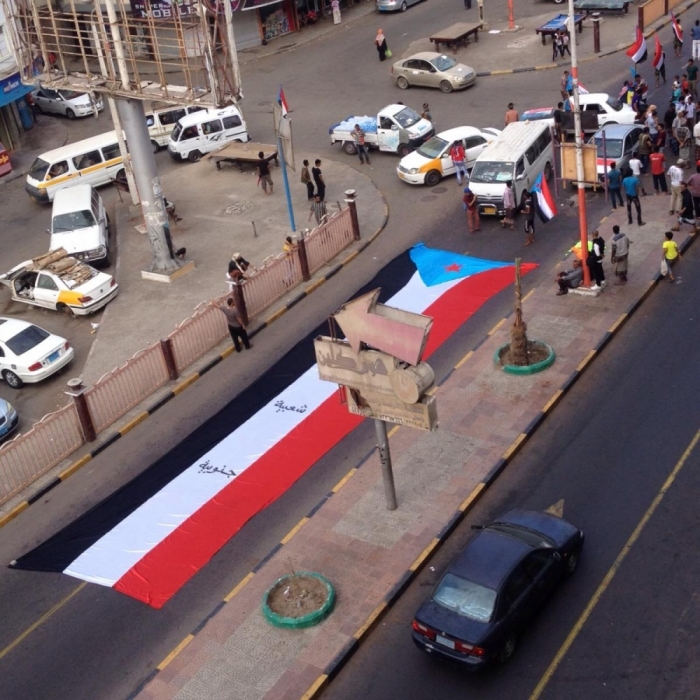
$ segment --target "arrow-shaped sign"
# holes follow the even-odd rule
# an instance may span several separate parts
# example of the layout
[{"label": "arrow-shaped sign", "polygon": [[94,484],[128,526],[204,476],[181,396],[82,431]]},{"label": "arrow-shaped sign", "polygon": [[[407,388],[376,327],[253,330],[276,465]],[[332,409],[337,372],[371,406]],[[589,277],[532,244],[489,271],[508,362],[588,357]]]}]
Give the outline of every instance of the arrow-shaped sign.
[{"label": "arrow-shaped sign", "polygon": [[413,365],[417,365],[421,359],[433,320],[430,317],[405,311],[377,303],[379,288],[345,304],[334,316],[354,351],[359,352],[363,343]]}]

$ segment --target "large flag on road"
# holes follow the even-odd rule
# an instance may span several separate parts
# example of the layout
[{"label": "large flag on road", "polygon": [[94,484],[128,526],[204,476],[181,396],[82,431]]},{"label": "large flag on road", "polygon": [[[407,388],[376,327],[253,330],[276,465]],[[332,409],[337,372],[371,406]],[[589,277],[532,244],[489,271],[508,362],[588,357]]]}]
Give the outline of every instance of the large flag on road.
[{"label": "large flag on road", "polygon": [[544,178],[541,172],[533,186],[532,191],[536,199],[538,212],[541,220],[545,223],[558,214],[558,209],[555,201],[547,182]]},{"label": "large flag on road", "polygon": [[[161,607],[189,580],[255,515],[282,495],[363,421],[339,401],[337,385],[319,379],[312,339],[328,331],[325,321],[230,403],[150,467],[32,551],[18,558],[14,568],[61,572],[92,583],[110,587],[156,608]],[[380,302],[434,318],[424,356],[426,360],[487,301],[514,282],[513,264],[472,258],[455,253],[418,246],[389,263],[359,294],[381,287]],[[532,271],[537,265],[525,264],[522,272]]]},{"label": "large flag on road", "polygon": [[638,26],[636,29],[636,38],[634,43],[626,52],[633,62],[635,64],[643,62],[647,59],[647,50],[646,41],[642,31]]},{"label": "large flag on road", "polygon": [[654,57],[652,62],[653,68],[657,71],[659,71],[663,68],[665,60],[665,55],[657,33],[655,33],[655,50]]}]

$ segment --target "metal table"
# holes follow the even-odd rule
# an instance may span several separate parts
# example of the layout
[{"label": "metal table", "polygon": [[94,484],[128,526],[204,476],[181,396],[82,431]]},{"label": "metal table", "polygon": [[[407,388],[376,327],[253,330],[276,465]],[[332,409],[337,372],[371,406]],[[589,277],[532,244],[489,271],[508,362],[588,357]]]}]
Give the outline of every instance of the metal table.
[{"label": "metal table", "polygon": [[[552,19],[540,27],[536,29],[536,33],[541,34],[542,44],[545,45],[547,35],[553,35],[559,31],[566,30],[568,22],[568,14],[558,14]],[[574,27],[578,26],[579,33],[582,33],[583,26],[582,23],[584,18],[584,14],[574,14]]]},{"label": "metal table", "polygon": [[206,156],[213,161],[216,165],[217,170],[220,170],[223,163],[238,166],[242,173],[244,164],[255,164],[259,161],[258,152],[263,151],[267,160],[274,160],[276,165],[279,165],[277,147],[269,144],[265,144],[250,142],[246,143],[234,142],[228,144]]},{"label": "metal table", "polygon": [[467,46],[469,35],[474,35],[474,41],[478,43],[478,32],[481,27],[481,23],[473,23],[459,22],[429,37],[429,40],[435,44],[436,51],[440,51],[440,44],[444,44],[449,47],[456,53],[458,46]]}]

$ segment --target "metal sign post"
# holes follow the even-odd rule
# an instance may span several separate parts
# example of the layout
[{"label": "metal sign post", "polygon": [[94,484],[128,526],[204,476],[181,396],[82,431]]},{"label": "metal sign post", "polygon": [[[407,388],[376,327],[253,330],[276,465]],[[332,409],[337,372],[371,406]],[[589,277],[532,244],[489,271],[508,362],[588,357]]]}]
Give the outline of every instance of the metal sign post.
[{"label": "metal sign post", "polygon": [[278,105],[273,105],[273,119],[280,162],[291,230],[292,232],[296,231],[295,221],[287,171],[287,164],[294,170],[294,155],[291,134],[291,121],[287,115],[283,114],[281,109]]},{"label": "metal sign post", "polygon": [[384,420],[375,419],[374,423],[376,432],[385,493],[386,506],[388,510],[396,510],[398,506],[397,502],[393,472],[386,423]]}]

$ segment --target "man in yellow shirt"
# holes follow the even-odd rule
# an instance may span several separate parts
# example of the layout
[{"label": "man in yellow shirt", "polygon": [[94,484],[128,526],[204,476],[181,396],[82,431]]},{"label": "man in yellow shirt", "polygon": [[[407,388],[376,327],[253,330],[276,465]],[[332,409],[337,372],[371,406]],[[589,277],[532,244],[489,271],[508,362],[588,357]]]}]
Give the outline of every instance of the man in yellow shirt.
[{"label": "man in yellow shirt", "polygon": [[678,247],[675,241],[673,241],[673,232],[667,231],[665,235],[666,240],[662,243],[663,255],[663,259],[666,263],[668,270],[669,281],[674,284],[675,278],[672,272],[672,267],[681,257]]}]

